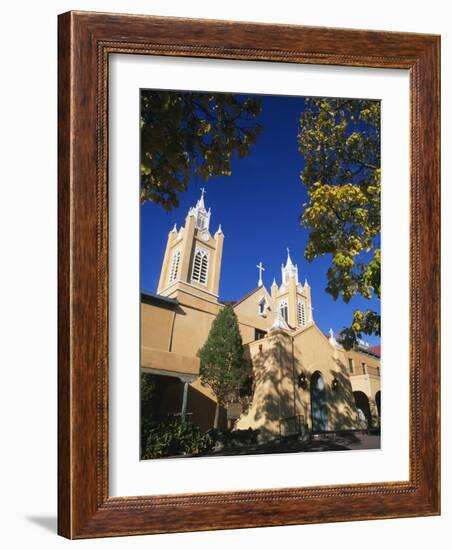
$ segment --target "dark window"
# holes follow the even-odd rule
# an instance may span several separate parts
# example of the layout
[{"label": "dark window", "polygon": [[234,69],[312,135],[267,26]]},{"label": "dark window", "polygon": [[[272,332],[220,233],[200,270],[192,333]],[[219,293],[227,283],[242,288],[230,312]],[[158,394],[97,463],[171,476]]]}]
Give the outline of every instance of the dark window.
[{"label": "dark window", "polygon": [[253,378],[252,376],[248,376],[242,384],[242,385],[239,390],[239,393],[240,397],[248,397],[252,395],[253,391]]},{"label": "dark window", "polygon": [[287,324],[288,320],[288,306],[286,301],[285,301],[280,304],[280,311],[281,315]]},{"label": "dark window", "polygon": [[258,329],[255,329],[255,340],[258,340],[264,338],[266,336],[266,332],[262,330]]}]

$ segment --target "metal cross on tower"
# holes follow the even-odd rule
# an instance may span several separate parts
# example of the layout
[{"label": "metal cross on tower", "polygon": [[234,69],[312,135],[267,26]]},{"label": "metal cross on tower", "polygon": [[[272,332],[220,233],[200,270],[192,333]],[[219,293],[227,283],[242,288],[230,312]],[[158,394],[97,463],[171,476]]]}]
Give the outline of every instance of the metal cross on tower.
[{"label": "metal cross on tower", "polygon": [[255,266],[258,268],[259,272],[259,276],[258,287],[263,286],[262,276],[262,272],[266,270],[265,269],[263,266],[262,262],[261,261]]}]

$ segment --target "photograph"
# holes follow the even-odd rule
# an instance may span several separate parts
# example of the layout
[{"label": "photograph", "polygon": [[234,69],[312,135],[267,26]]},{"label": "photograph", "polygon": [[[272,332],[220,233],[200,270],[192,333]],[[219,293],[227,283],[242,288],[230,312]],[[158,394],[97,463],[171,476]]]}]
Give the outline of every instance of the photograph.
[{"label": "photograph", "polygon": [[381,236],[381,101],[377,98],[318,97],[229,93],[212,91],[140,89],[140,182],[137,193],[140,209],[140,367],[140,460],[156,459],[379,449],[381,421],[380,262]]},{"label": "photograph", "polygon": [[242,2],[93,0],[30,2],[3,3],[3,73],[1,130],[3,134],[1,225],[2,244],[1,355],[2,374],[2,547],[6,550],[122,550],[209,550],[348,549],[352,541],[369,549],[444,550],[452,544],[452,412],[452,368],[440,368],[452,355],[451,285],[452,187],[452,112],[448,99],[452,81],[452,20],[447,2],[357,2]]}]

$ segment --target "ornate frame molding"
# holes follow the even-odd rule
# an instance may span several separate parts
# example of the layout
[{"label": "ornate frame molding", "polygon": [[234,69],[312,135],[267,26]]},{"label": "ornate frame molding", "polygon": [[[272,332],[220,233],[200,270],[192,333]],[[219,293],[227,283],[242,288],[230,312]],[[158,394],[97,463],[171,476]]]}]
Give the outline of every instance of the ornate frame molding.
[{"label": "ornate frame molding", "polygon": [[[309,523],[400,517],[440,514],[439,336],[440,311],[439,248],[440,169],[439,120],[440,37],[431,35],[353,30],[81,12],[69,12],[59,16],[59,176],[59,258],[58,383],[59,413],[58,532],[65,537],[76,538]],[[179,56],[404,69],[410,70],[411,144],[410,311],[410,481],[366,484],[141,497],[108,497],[108,60],[110,54],[129,54]],[[421,331],[419,310],[424,317]]]}]

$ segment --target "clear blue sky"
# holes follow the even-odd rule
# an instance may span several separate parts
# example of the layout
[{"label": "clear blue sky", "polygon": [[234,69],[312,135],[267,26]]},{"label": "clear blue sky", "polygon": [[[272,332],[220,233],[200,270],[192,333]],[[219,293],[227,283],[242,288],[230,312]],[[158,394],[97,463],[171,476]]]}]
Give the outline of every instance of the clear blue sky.
[{"label": "clear blue sky", "polygon": [[[311,287],[314,320],[322,331],[327,332],[331,327],[336,332],[349,325],[355,308],[380,310],[379,300],[356,297],[347,305],[339,297],[337,301],[324,291],[326,284],[326,273],[331,261],[331,257],[320,257],[308,264],[303,254],[308,238],[308,230],[301,227],[299,221],[303,203],[307,201],[306,191],[299,178],[303,165],[303,159],[297,148],[297,140],[299,116],[304,108],[303,97],[262,96],[262,110],[259,120],[264,128],[247,158],[233,160],[231,177],[213,177],[206,183],[194,180],[186,193],[180,194],[180,207],[168,213],[158,206],[148,202],[141,206],[141,288],[145,291],[156,292],[168,234],[176,222],[179,228],[183,223],[190,207],[194,206],[200,195],[200,187],[206,187],[205,204],[212,209],[210,232],[214,234],[220,222],[225,235],[220,286],[220,300],[237,300],[257,286],[258,274],[256,264],[262,261],[265,268],[263,276],[265,286],[269,289],[274,277],[281,285],[281,263],[285,263],[287,255],[286,248],[290,248],[292,260],[298,265],[299,278],[302,283],[306,277]],[[380,343],[378,337],[365,337],[370,344]]]}]

